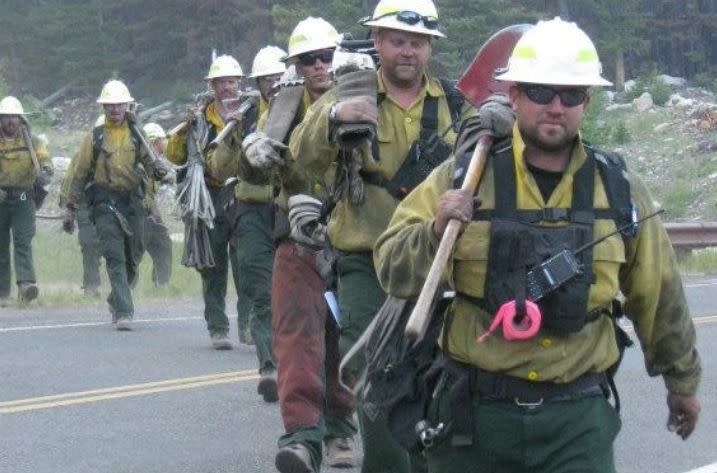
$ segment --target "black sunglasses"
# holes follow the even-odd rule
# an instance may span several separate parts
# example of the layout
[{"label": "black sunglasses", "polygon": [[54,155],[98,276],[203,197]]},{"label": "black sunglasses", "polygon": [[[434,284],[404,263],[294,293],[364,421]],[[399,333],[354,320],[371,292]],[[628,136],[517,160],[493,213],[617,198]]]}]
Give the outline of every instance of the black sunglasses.
[{"label": "black sunglasses", "polygon": [[582,104],[586,101],[588,94],[587,90],[583,88],[571,88],[559,90],[543,85],[520,85],[521,90],[523,90],[528,98],[533,102],[542,105],[546,105],[552,102],[556,95],[559,96],[561,104],[565,107],[574,107]]},{"label": "black sunglasses", "polygon": [[395,16],[397,20],[409,25],[415,25],[421,21],[426,28],[433,30],[438,28],[438,20],[433,17],[423,16],[418,13],[411,11],[401,11],[396,13],[397,12],[388,13],[372,19],[373,21],[390,16]]},{"label": "black sunglasses", "polygon": [[314,65],[317,59],[326,64],[332,63],[334,54],[334,50],[330,49],[324,49],[326,50],[315,51],[304,53],[297,56],[298,63],[304,66],[309,66]]}]

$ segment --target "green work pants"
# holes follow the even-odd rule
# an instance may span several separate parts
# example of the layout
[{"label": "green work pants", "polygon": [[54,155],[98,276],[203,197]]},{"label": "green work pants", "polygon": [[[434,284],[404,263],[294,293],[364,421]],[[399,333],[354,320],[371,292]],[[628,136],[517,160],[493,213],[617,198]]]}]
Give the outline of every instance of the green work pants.
[{"label": "green work pants", "polygon": [[164,224],[159,216],[151,215],[147,215],[144,222],[144,245],[152,260],[152,282],[157,286],[167,285],[171,277],[172,261],[172,242],[170,238],[168,229]]},{"label": "green work pants", "polygon": [[[371,252],[351,253],[340,252],[337,262],[338,293],[341,315],[341,327],[340,350],[342,356],[346,354],[369,324],[387,297],[377,280]],[[393,438],[389,431],[385,421],[380,414],[373,422],[368,418],[359,399],[357,403],[357,410],[361,435],[364,448],[364,458],[361,472],[366,473],[404,473],[425,471],[425,460],[419,455],[410,456]],[[355,380],[364,367],[360,362],[359,357],[355,357],[350,369]]]},{"label": "green work pants", "polygon": [[105,259],[107,273],[111,288],[107,301],[113,314],[130,316],[134,314],[134,309],[130,285],[135,281],[130,281],[131,275],[128,271],[133,268],[136,273],[143,250],[144,212],[139,205],[122,214],[126,221],[132,234],[128,235],[123,230],[117,215],[108,208],[106,204],[96,204],[93,209],[94,220],[102,255]]},{"label": "green work pants", "polygon": [[9,297],[11,288],[11,270],[10,245],[12,240],[13,252],[13,261],[15,269],[16,282],[36,282],[32,251],[32,240],[36,232],[35,219],[35,208],[31,193],[27,192],[20,192],[7,198],[4,202],[0,203],[0,297]]},{"label": "green work pants", "polygon": [[450,392],[450,383],[445,383],[429,407],[429,421],[433,426],[443,423],[448,429],[426,453],[430,472],[441,473],[614,473],[613,442],[621,426],[620,420],[615,410],[601,394],[545,403],[533,407],[517,405],[514,400],[498,400],[481,398],[479,394],[474,392],[470,400],[470,410],[472,417],[473,445],[459,447],[451,446],[453,418],[456,404]]},{"label": "green work pants", "polygon": [[[271,308],[271,283],[274,252],[274,245],[271,233],[273,217],[271,204],[254,204],[239,203],[241,211],[234,225],[234,266],[238,275],[237,295],[238,299],[237,305],[238,319],[248,322],[258,358],[260,372],[276,369],[272,347]],[[239,330],[243,329],[240,321]]]},{"label": "green work pants", "polygon": [[200,271],[202,282],[203,297],[205,306],[204,315],[210,335],[217,333],[228,333],[230,325],[225,310],[229,261],[229,246],[232,233],[232,227],[223,213],[216,216],[214,220],[214,228],[208,230],[209,242],[214,257],[215,267],[207,268]]},{"label": "green work pants", "polygon": [[78,239],[81,250],[83,266],[83,281],[82,285],[83,289],[98,289],[101,283],[99,268],[100,264],[100,245],[95,226],[90,219],[90,211],[85,204],[81,204],[77,213]]}]

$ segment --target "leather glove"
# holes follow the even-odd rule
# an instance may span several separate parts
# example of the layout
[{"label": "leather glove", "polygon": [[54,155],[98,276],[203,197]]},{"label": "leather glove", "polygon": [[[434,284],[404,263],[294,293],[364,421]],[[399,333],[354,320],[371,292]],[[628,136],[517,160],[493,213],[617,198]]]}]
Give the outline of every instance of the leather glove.
[{"label": "leather glove", "polygon": [[197,119],[197,108],[193,106],[188,106],[185,113],[185,119],[184,119],[188,127],[192,125]]},{"label": "leather glove", "polygon": [[472,196],[468,191],[458,189],[446,191],[441,197],[439,202],[438,211],[433,226],[433,230],[437,238],[441,238],[448,224],[451,219],[457,219],[465,225],[472,221],[473,213],[476,208],[480,206],[480,201]]},{"label": "leather glove", "polygon": [[1,189],[0,190],[0,203],[4,202],[6,200],[7,196],[7,192]]},{"label": "leather glove", "polygon": [[162,159],[157,159],[153,161],[153,174],[156,180],[162,181],[170,175],[172,169],[169,164]]},{"label": "leather glove", "polygon": [[289,213],[288,215],[292,238],[299,242],[314,246],[318,246],[323,245],[326,241],[326,228],[320,221],[323,205],[321,201],[309,195],[303,194],[298,194],[289,198]]},{"label": "leather glove", "polygon": [[127,121],[130,125],[133,125],[138,123],[138,118],[135,109],[131,109],[126,111],[125,117]]},{"label": "leather glove", "polygon": [[285,162],[283,154],[289,147],[274,139],[270,138],[262,132],[256,132],[248,135],[242,142],[242,149],[247,161],[252,167],[260,169],[267,169],[281,165]]},{"label": "leather glove", "polygon": [[488,134],[499,139],[511,136],[513,126],[515,119],[514,114],[507,97],[502,94],[493,94],[480,105],[477,116],[480,124],[479,135]]},{"label": "leather glove", "polygon": [[52,167],[46,166],[40,167],[40,169],[36,178],[39,184],[43,187],[49,184],[54,173]]},{"label": "leather glove", "polygon": [[62,228],[66,233],[71,234],[73,233],[75,228],[76,212],[72,209],[66,208],[62,221]]}]

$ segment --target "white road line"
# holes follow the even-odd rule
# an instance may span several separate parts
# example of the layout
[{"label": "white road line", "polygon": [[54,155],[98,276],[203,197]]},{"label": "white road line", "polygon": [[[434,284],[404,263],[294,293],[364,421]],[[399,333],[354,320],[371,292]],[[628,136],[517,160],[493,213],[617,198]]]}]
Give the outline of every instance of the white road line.
[{"label": "white road line", "polygon": [[717,463],[713,463],[713,464],[702,467],[697,469],[691,470],[684,473],[717,473]]},{"label": "white road line", "polygon": [[687,284],[683,286],[687,288],[702,287],[711,286],[717,285],[717,280],[710,280],[706,281],[698,282]]},{"label": "white road line", "polygon": [[[104,321],[100,322],[89,322],[65,324],[49,325],[23,326],[16,327],[0,328],[0,333],[9,332],[32,331],[37,330],[70,328],[83,327],[100,326],[109,325],[109,321]],[[133,323],[158,323],[180,321],[204,320],[202,317],[173,317],[171,318],[143,319],[133,319]]]}]

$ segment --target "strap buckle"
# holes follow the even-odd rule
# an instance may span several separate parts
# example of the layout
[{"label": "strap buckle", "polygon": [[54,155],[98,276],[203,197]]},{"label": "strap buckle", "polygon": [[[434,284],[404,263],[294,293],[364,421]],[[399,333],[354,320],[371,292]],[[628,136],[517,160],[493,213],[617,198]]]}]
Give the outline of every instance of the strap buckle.
[{"label": "strap buckle", "polygon": [[524,407],[530,409],[534,409],[540,406],[544,403],[544,398],[541,397],[539,400],[532,402],[525,401],[521,401],[517,396],[513,400],[516,405],[522,407]]},{"label": "strap buckle", "polygon": [[20,195],[19,201],[26,201],[27,199],[27,194],[24,190]]}]

